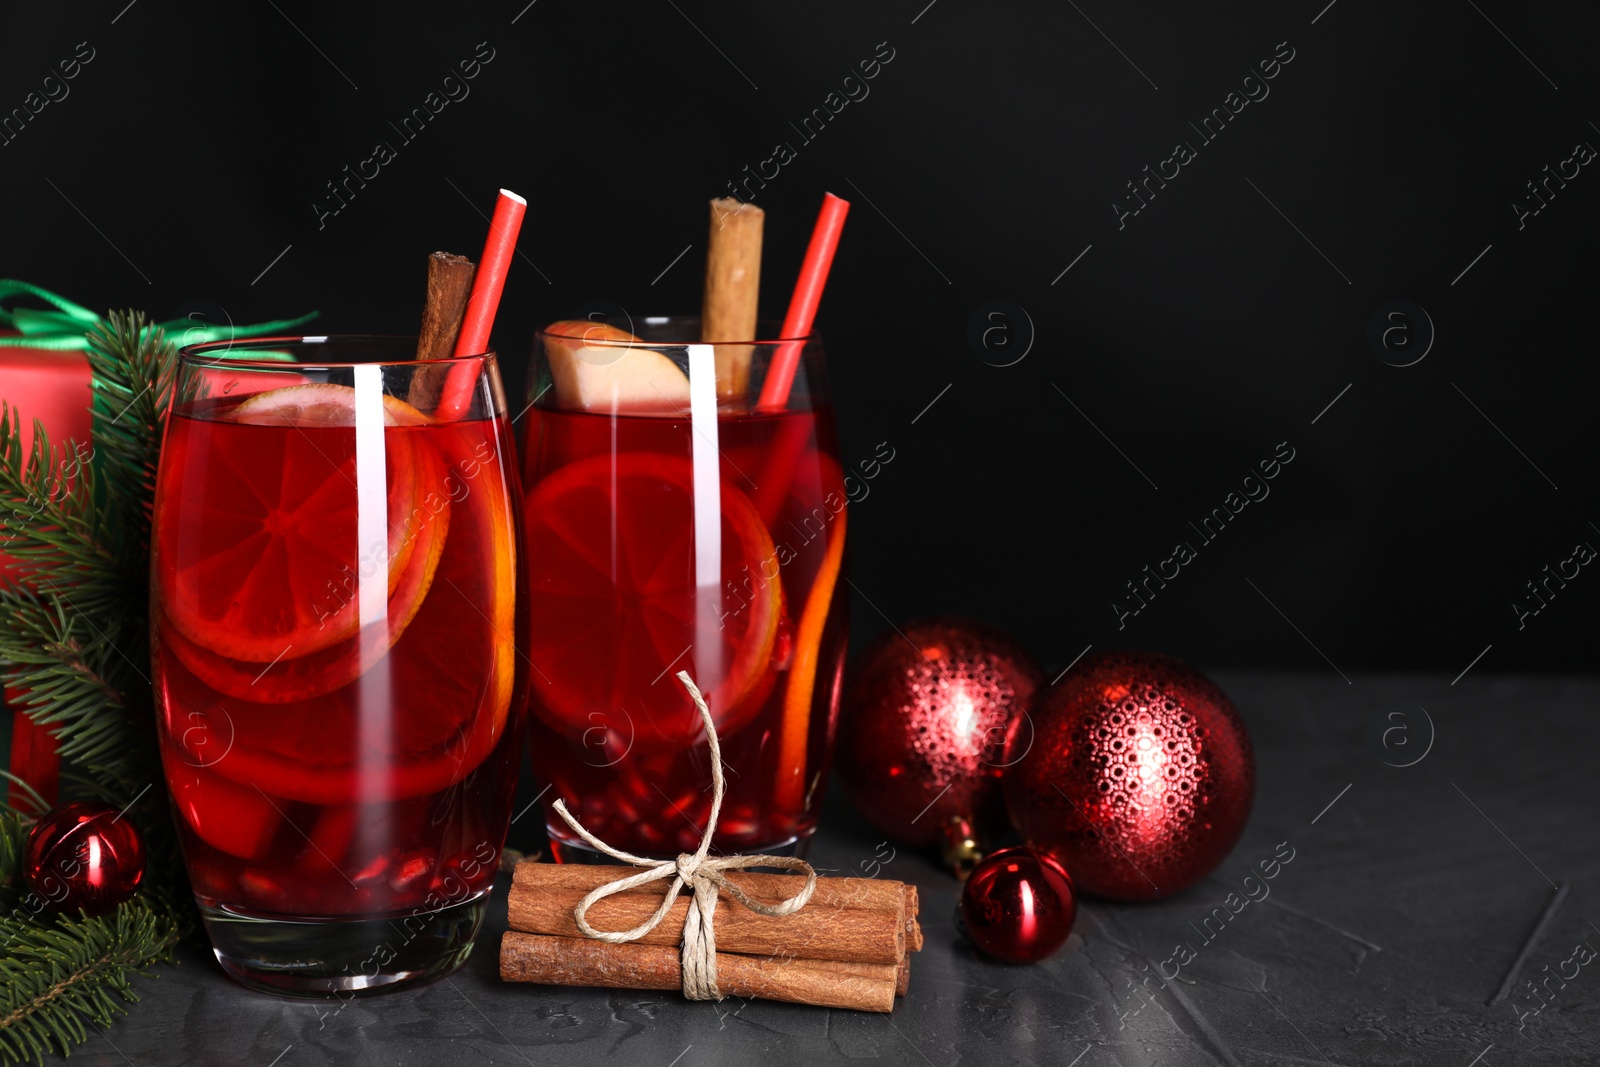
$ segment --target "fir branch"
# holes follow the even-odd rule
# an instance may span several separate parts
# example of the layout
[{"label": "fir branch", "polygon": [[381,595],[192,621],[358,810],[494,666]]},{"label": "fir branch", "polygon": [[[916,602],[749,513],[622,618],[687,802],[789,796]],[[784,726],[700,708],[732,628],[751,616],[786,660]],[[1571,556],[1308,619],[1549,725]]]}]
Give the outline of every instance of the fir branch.
[{"label": "fir branch", "polygon": [[129,311],[90,332],[93,447],[69,445],[60,458],[36,422],[33,447],[24,454],[17,413],[0,403],[0,547],[15,561],[0,592],[0,676],[23,693],[23,710],[60,740],[64,782],[121,807],[143,832],[148,853],[144,889],[110,914],[92,918],[55,915],[21,881],[29,819],[0,803],[0,1036],[0,1061],[37,1060],[54,1051],[66,1054],[135,997],[131,980],[157,961],[170,959],[172,948],[196,923],[170,816],[154,733],[147,621],[150,529],[159,446],[176,364],[174,347],[138,313]]},{"label": "fir branch", "polygon": [[[0,770],[0,783],[8,783],[12,790],[25,794],[23,799],[32,807],[31,811],[19,811],[10,803],[9,799],[0,800],[0,813],[13,813],[27,820],[35,818],[37,814],[48,810],[50,805],[31,783],[8,770]],[[7,870],[2,857],[0,859],[0,874]],[[0,857],[4,856],[3,849],[0,849]]]},{"label": "fir branch", "polygon": [[[0,910],[9,910],[15,905],[22,892],[23,855],[31,824],[18,813],[8,809],[0,809]],[[5,778],[15,780],[9,772],[5,772]]]},{"label": "fir branch", "polygon": [[176,366],[176,348],[142,313],[131,310],[122,314],[114,311],[88,334],[88,359],[92,375],[93,436],[111,510],[120,518],[123,546],[144,562],[148,557],[150,521],[160,444]]},{"label": "fir branch", "polygon": [[84,610],[111,613],[120,610],[129,580],[126,564],[101,536],[108,524],[97,502],[96,479],[88,446],[68,441],[60,462],[41,423],[35,420],[32,450],[24,451],[17,412],[0,400],[0,547],[16,561],[13,577],[73,588]]},{"label": "fir branch", "polygon": [[161,899],[150,900],[140,897],[126,902],[107,915],[87,918],[54,917],[54,922],[41,924],[0,917],[0,942],[6,943],[7,953],[0,957],[0,1057],[8,1061],[41,1060],[50,1052],[68,1053],[88,1038],[87,1025],[109,1026],[113,1013],[125,1013],[124,1004],[138,1001],[131,982],[156,962],[169,961],[182,932]]},{"label": "fir branch", "polygon": [[[0,661],[6,662],[6,682],[23,695],[17,703],[38,725],[48,728],[58,739],[61,757],[114,784],[118,795],[131,799],[158,766],[149,723],[137,720],[125,694],[150,687],[141,663],[147,664],[147,652],[142,644],[127,648],[129,623],[103,619],[113,632],[94,632],[87,614],[73,609],[63,593],[45,597],[23,585],[0,589]],[[140,716],[147,711],[147,700],[136,707]],[[142,627],[132,638],[143,641]]]}]

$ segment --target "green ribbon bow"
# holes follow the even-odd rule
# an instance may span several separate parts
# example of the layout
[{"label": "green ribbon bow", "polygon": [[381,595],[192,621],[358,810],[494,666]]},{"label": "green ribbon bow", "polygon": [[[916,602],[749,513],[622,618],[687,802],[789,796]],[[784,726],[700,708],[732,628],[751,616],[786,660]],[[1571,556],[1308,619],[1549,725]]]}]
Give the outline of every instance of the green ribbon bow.
[{"label": "green ribbon bow", "polygon": [[[58,351],[81,351],[87,348],[87,334],[105,321],[92,311],[40,287],[18,280],[0,279],[0,305],[18,295],[31,295],[53,306],[54,310],[19,308],[8,310],[0,306],[0,329],[18,330],[22,336],[0,338],[0,347],[21,347]],[[241,326],[196,325],[189,318],[156,324],[146,329],[171,333],[181,331],[186,344],[264,335],[300,326],[319,315],[315,311],[299,317]],[[267,353],[257,353],[254,358],[273,358]]]}]

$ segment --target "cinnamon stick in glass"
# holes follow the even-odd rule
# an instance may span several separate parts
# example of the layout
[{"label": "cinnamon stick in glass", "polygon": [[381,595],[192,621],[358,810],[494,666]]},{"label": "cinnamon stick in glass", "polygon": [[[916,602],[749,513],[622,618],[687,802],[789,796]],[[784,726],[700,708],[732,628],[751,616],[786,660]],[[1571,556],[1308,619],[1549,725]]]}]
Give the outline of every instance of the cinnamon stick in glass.
[{"label": "cinnamon stick in glass", "polygon": [[[611,944],[592,940],[545,936],[509,931],[502,938],[499,969],[503,980],[553,985],[588,986],[622,989],[681,990],[682,974],[678,947],[635,943]],[[806,960],[747,956],[720,952],[716,954],[718,987],[724,995],[757,998],[849,1010],[892,1012],[896,995],[896,980],[891,977],[872,977],[829,970]]]},{"label": "cinnamon stick in glass", "polygon": [[[723,897],[716,910],[714,924],[717,949],[742,954],[895,966],[906,955],[907,930],[895,911],[820,907],[814,902],[789,916],[765,917]],[[508,900],[508,919],[511,930],[576,939],[584,938],[573,913],[589,889],[531,885],[526,880],[514,881]],[[655,883],[656,892],[627,891],[606,897],[591,905],[586,915],[591,927],[603,931],[627,931],[647,921],[658,909],[665,883]],[[634,943],[673,946],[680,944],[692,897],[680,896],[659,925]]]},{"label": "cinnamon stick in glass", "polygon": [[[432,252],[428,258],[427,292],[416,354],[417,360],[445,360],[452,356],[468,300],[476,269],[472,261],[466,257],[445,252]],[[419,410],[431,414],[437,406],[450,368],[444,365],[415,368],[406,400]]]},{"label": "cinnamon stick in glass", "polygon": [[[729,197],[710,201],[710,223],[702,315],[701,341],[710,342],[732,342],[752,340],[756,337],[764,215],[764,210]],[[717,350],[717,387],[719,402],[743,402],[746,398],[752,348],[732,345]]]},{"label": "cinnamon stick in glass", "polygon": [[420,360],[445,359],[452,355],[471,291],[476,269],[474,263],[467,257],[444,252],[432,252],[428,261],[427,297],[421,325],[416,357]]}]

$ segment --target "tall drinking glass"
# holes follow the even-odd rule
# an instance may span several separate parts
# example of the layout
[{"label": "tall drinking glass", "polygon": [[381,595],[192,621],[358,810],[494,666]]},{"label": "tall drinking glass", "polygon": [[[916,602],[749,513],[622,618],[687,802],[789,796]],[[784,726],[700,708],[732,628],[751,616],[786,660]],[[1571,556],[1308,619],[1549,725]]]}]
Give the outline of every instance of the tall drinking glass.
[{"label": "tall drinking glass", "polygon": [[[651,318],[634,323],[561,325],[540,333],[534,349],[524,455],[530,631],[531,752],[547,805],[561,798],[588,830],[615,847],[650,856],[695,850],[704,832],[712,799],[707,742],[697,710],[674,674],[686,670],[705,695],[720,738],[728,785],[713,845],[722,851],[785,852],[799,849],[814,831],[834,738],[846,641],[846,592],[843,572],[847,500],[819,339],[729,344],[700,344],[698,319]],[[756,410],[768,368],[784,349],[801,351],[795,382],[780,410]],[[547,825],[559,859],[586,859],[586,846],[546,808]]]},{"label": "tall drinking glass", "polygon": [[518,765],[525,690],[518,483],[500,379],[493,353],[453,361],[412,362],[415,341],[398,338],[307,337],[191,346],[181,352],[156,487],[152,551],[152,646],[161,751],[190,877],[208,935],[223,969],[245,984],[290,994],[354,993],[447,972],[466,959],[480,924],[505,835]]}]

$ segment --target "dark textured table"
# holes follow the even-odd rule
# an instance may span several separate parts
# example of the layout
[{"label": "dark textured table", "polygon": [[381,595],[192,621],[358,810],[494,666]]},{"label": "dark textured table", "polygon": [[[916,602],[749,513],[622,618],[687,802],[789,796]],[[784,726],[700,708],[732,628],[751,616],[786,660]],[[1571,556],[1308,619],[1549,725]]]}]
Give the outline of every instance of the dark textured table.
[{"label": "dark textured table", "polygon": [[[185,949],[182,964],[138,985],[145,1001],[73,1059],[102,1064],[302,1065],[635,1064],[657,1067],[882,1060],[913,1064],[1191,1065],[1588,1064],[1600,1063],[1600,967],[1582,943],[1600,946],[1593,760],[1600,754],[1600,682],[1588,679],[1394,676],[1219,675],[1252,729],[1260,771],[1257,805],[1242,842],[1217,873],[1177,900],[1137,907],[1086,902],[1067,948],[1042,965],[1013,967],[987,962],[958,940],[951,921],[957,886],[927,859],[901,851],[883,873],[919,885],[928,944],[914,960],[910,992],[890,1017],[730,999],[720,1005],[686,1003],[675,995],[501,984],[495,953],[504,921],[504,879],[479,950],[459,974],[430,986],[339,1005],[260,996],[231,984],[202,952]],[[810,857],[820,868],[857,875],[876,858],[878,841],[836,797]],[[1207,915],[1284,841],[1293,853],[1264,898],[1201,930]],[[1176,981],[1161,980],[1181,943],[1194,954]]]}]

